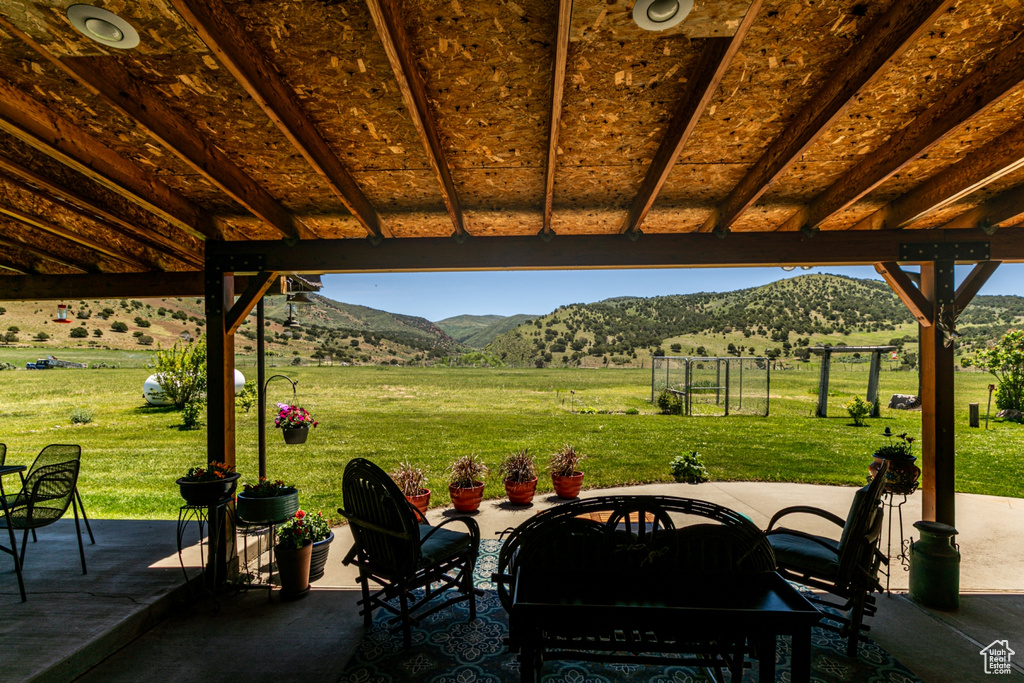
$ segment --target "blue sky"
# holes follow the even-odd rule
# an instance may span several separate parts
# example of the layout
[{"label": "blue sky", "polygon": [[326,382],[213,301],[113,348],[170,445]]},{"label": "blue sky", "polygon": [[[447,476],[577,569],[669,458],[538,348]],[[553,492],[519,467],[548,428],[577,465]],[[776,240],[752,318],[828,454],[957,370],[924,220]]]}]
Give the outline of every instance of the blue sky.
[{"label": "blue sky", "polygon": [[[356,274],[325,275],[322,294],[337,301],[398,313],[418,316],[435,321],[462,314],[547,314],[563,304],[590,303],[617,296],[640,296],[645,297],[706,291],[721,292],[755,286],[808,273],[828,272],[862,278],[880,279],[872,267],[823,267],[789,272],[776,268],[757,268],[529,271]],[[1024,296],[1024,264],[1003,264],[981,290],[981,294],[1012,294]],[[969,267],[957,267],[958,282],[970,271]]]}]

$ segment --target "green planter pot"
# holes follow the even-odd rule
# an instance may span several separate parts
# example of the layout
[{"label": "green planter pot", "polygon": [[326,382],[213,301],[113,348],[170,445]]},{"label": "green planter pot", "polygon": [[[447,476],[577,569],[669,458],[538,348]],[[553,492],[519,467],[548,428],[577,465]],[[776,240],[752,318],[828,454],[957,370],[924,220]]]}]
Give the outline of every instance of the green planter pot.
[{"label": "green planter pot", "polygon": [[245,491],[239,492],[236,501],[236,515],[240,521],[250,524],[279,524],[293,517],[299,508],[298,492],[293,487],[289,492],[279,496],[260,498],[247,496]]}]

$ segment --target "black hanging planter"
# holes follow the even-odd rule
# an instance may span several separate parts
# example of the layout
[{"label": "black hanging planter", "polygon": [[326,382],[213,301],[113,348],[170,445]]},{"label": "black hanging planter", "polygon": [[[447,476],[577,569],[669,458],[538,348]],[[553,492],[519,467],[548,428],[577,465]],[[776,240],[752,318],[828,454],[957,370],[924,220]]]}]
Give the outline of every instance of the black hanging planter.
[{"label": "black hanging planter", "polygon": [[309,428],[304,426],[303,427],[287,428],[282,429],[284,439],[286,444],[304,444],[308,436]]}]

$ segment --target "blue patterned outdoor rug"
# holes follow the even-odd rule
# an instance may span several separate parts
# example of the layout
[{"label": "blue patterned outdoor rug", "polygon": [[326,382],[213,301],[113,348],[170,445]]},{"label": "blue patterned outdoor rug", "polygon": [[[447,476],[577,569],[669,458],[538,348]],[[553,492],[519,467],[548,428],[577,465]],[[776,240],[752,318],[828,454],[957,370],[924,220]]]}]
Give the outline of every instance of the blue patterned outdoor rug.
[{"label": "blue patterned outdoor rug", "polygon": [[[410,681],[421,683],[513,683],[519,681],[519,667],[515,657],[502,643],[508,631],[507,616],[489,579],[497,564],[498,540],[482,540],[475,578],[477,586],[485,590],[484,596],[477,599],[477,620],[468,622],[468,605],[463,602],[436,613],[412,629],[412,647],[407,651],[403,649],[401,630],[392,632],[387,624],[388,616],[379,611],[340,679],[341,683],[400,683]],[[873,643],[861,643],[857,661],[845,657],[846,641],[833,631],[815,627],[812,634],[812,665],[811,680],[815,683],[923,683],[889,654]],[[711,680],[702,669],[666,664],[655,666],[568,661],[554,661],[544,663],[543,683],[703,683]],[[788,679],[790,656],[789,638],[778,638],[776,664],[778,671]],[[754,683],[758,678],[756,664],[745,672],[744,683]]]}]

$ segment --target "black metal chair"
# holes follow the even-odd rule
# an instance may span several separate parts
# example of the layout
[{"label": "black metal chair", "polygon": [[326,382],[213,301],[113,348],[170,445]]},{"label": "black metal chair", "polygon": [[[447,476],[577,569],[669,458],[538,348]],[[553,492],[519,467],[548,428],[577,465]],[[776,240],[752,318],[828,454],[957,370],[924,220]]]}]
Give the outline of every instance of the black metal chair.
[{"label": "black metal chair", "polygon": [[[42,449],[22,478],[23,490],[17,494],[8,494],[6,501],[8,506],[12,506],[25,491],[24,485],[27,480],[39,468],[72,461],[81,462],[81,449],[80,445],[64,444],[50,444]],[[86,514],[84,505],[76,483],[74,494],[77,505],[76,511],[80,509],[92,545],[96,543]],[[37,541],[35,527],[32,531],[33,541]]]},{"label": "black metal chair", "polygon": [[[8,529],[9,533],[18,530],[23,530],[22,544],[19,561],[16,566],[22,588],[22,599],[25,600],[22,575],[29,531],[50,525],[62,518],[69,506],[74,509],[76,529],[83,574],[88,573],[75,499],[75,490],[80,463],[76,459],[71,461],[38,467],[27,477],[22,492],[15,496],[13,504],[6,505],[3,516],[0,520],[0,528]],[[11,547],[10,552],[17,555],[17,547]]]},{"label": "black metal chair", "polygon": [[[876,612],[874,593],[883,590],[878,578],[880,565],[889,561],[878,549],[878,540],[882,529],[883,513],[881,502],[887,466],[885,462],[868,485],[856,491],[846,520],[825,510],[808,506],[793,506],[779,511],[771,518],[765,535],[775,554],[779,572],[788,579],[826,592],[841,599],[841,604],[815,595],[811,600],[838,610],[843,614],[826,613],[826,619],[836,622],[839,627],[822,620],[821,625],[838,631],[847,638],[847,656],[857,656],[857,643],[867,639],[863,632],[870,630],[863,620]],[[782,518],[793,514],[808,514],[824,518],[842,528],[841,538],[835,539],[775,525]]]},{"label": "black metal chair", "polygon": [[[480,531],[474,519],[455,516],[434,527],[421,522],[422,518],[385,471],[368,460],[357,457],[348,463],[343,474],[343,507],[338,510],[350,523],[355,542],[343,563],[358,565],[362,590],[361,611],[366,626],[371,625],[373,609],[382,608],[395,615],[396,627],[402,627],[405,648],[411,646],[411,626],[431,614],[452,604],[465,600],[469,602],[470,620],[476,617],[475,595],[483,593],[473,585],[473,570],[479,549]],[[443,528],[452,523],[462,523],[468,528],[466,533]],[[444,601],[434,600],[451,588],[459,594]],[[371,593],[369,583],[372,579],[381,589]]]},{"label": "black metal chair", "polygon": [[5,443],[0,443],[0,466],[3,466],[5,462],[7,448]]}]

